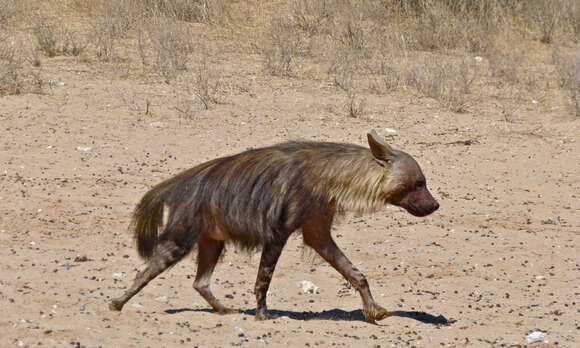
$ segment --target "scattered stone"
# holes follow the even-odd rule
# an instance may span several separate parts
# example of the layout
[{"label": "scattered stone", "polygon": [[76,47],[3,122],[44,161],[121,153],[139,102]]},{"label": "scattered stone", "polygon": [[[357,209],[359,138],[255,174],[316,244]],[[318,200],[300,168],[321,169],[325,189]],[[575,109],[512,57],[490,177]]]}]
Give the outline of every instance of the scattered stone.
[{"label": "scattered stone", "polygon": [[548,219],[549,223],[553,224],[557,226],[561,226],[561,223],[558,217],[549,217]]},{"label": "scattered stone", "polygon": [[392,134],[396,134],[398,132],[395,129],[391,128],[385,128],[385,131],[388,133]]},{"label": "scattered stone", "polygon": [[547,333],[540,331],[534,331],[526,336],[526,338],[529,344],[530,343],[541,342],[548,343],[547,337]]},{"label": "scattered stone", "polygon": [[299,282],[298,281],[297,285],[301,290],[303,294],[309,293],[311,294],[316,292],[318,289],[318,288],[315,284],[310,281],[306,280],[303,280]]},{"label": "scattered stone", "polygon": [[234,329],[238,334],[239,337],[241,337],[245,336],[245,334],[242,328],[238,327],[235,327]]},{"label": "scattered stone", "polygon": [[86,152],[91,152],[92,150],[92,148],[90,147],[81,146],[77,146],[76,149],[77,151]]},{"label": "scattered stone", "polygon": [[167,296],[160,296],[156,298],[157,301],[165,303],[168,303],[169,301]]},{"label": "scattered stone", "polygon": [[151,122],[150,125],[151,127],[158,128],[163,128],[165,126],[163,122],[156,121],[158,122]]},{"label": "scattered stone", "polygon": [[89,261],[89,258],[85,255],[79,256],[81,255],[77,255],[74,260],[76,262],[85,262]]},{"label": "scattered stone", "polygon": [[137,303],[133,303],[132,306],[133,308],[142,309],[145,307],[141,304]]}]

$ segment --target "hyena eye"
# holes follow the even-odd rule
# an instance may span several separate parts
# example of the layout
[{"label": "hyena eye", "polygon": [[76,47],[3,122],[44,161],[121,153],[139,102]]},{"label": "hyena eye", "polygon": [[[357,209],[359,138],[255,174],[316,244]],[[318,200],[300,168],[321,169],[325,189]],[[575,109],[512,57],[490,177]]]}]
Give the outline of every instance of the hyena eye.
[{"label": "hyena eye", "polygon": [[424,180],[420,180],[416,182],[416,188],[419,189],[424,188],[426,184]]}]

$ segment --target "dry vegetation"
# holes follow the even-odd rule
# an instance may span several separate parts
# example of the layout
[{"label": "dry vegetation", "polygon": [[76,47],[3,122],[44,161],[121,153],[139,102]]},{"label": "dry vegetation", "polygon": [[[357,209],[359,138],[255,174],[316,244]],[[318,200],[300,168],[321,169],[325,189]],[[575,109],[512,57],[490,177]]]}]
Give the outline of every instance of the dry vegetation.
[{"label": "dry vegetation", "polygon": [[[507,111],[514,98],[524,100],[536,99],[557,89],[568,96],[571,114],[579,114],[580,5],[575,0],[486,0],[482,1],[418,0],[325,0],[319,1],[293,0],[269,3],[277,11],[264,11],[257,15],[243,7],[252,7],[243,2],[167,0],[123,0],[107,1],[65,0],[44,2],[5,0],[0,4],[0,94],[38,93],[43,91],[42,61],[58,56],[76,57],[78,64],[91,64],[106,72],[114,71],[121,77],[133,76],[145,81],[158,75],[165,83],[176,86],[188,80],[192,96],[204,109],[225,99],[219,92],[220,78],[209,62],[207,54],[212,54],[219,59],[220,52],[207,53],[207,48],[219,41],[223,47],[225,41],[235,51],[261,55],[265,74],[289,78],[311,78],[329,81],[344,95],[344,116],[364,117],[364,95],[370,93],[379,95],[402,89],[437,100],[441,105],[455,112],[468,112],[473,105],[489,99]],[[18,42],[35,42],[35,46],[24,49]]]}]

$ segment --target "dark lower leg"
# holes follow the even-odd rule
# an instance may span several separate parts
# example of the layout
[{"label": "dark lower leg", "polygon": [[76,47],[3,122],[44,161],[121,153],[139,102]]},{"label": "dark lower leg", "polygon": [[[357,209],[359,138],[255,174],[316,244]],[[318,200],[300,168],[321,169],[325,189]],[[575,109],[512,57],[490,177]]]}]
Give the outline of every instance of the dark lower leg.
[{"label": "dark lower leg", "polygon": [[146,269],[138,273],[131,287],[120,297],[112,300],[109,304],[109,309],[120,311],[127,302],[152,280],[166,269],[180,260],[187,252],[185,252],[178,247],[172,242],[166,242],[158,246],[158,250],[156,253],[149,261]]},{"label": "dark lower leg", "polygon": [[212,239],[206,235],[203,235],[198,242],[198,265],[196,277],[193,286],[198,292],[208,303],[212,307],[214,311],[220,314],[234,313],[236,311],[224,306],[215,298],[210,289],[210,279],[224,246],[224,242]]},{"label": "dark lower leg", "polygon": [[277,262],[281,254],[283,248],[285,244],[285,240],[275,245],[264,245],[262,253],[255,288],[255,292],[257,303],[256,316],[256,320],[263,320],[276,318],[274,317],[276,316],[267,314],[267,306],[266,301],[267,293],[275,268]]},{"label": "dark lower leg", "polygon": [[303,226],[303,230],[304,242],[311,247],[332,266],[360,293],[363,304],[363,312],[366,318],[371,321],[383,319],[388,316],[388,312],[383,308],[376,304],[372,296],[368,282],[365,277],[350,261],[342,252],[335,243],[332,238],[330,233],[331,219],[321,216],[312,219]]}]

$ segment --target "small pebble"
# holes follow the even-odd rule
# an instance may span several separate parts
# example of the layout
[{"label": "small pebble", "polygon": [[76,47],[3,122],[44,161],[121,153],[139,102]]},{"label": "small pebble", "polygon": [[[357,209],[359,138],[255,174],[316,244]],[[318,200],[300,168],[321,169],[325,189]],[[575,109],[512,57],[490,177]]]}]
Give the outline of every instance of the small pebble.
[{"label": "small pebble", "polygon": [[165,303],[168,303],[169,301],[167,296],[160,296],[156,298],[157,301]]},{"label": "small pebble", "polygon": [[309,293],[311,294],[316,292],[318,290],[318,286],[317,286],[313,283],[311,281],[305,280],[303,280],[299,282],[298,281],[297,285],[301,290],[303,294]]},{"label": "small pebble", "polygon": [[547,336],[548,335],[544,332],[540,331],[534,331],[526,336],[528,343],[541,342],[548,343]]}]

